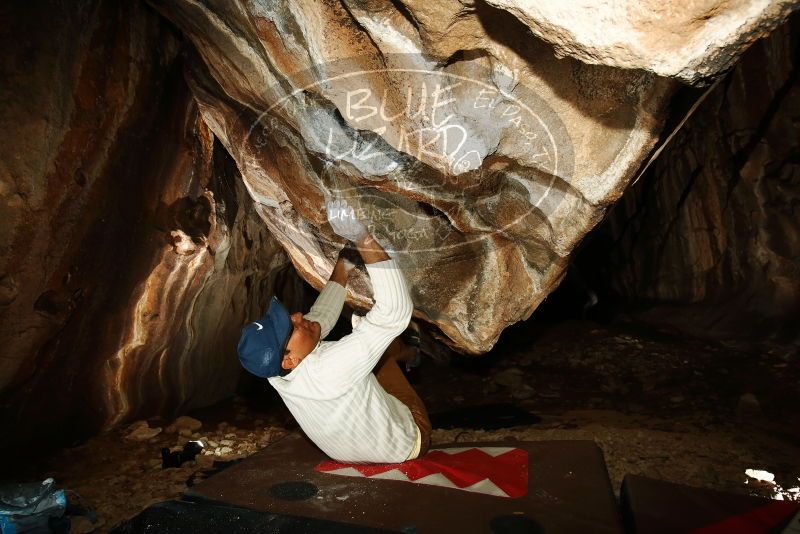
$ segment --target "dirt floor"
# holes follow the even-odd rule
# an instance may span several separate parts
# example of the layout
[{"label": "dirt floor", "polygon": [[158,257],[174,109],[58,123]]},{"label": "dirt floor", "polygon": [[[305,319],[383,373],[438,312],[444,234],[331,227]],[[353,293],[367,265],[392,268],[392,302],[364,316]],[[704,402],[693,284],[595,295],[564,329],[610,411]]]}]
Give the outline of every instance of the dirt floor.
[{"label": "dirt floor", "polygon": [[[495,402],[511,402],[543,418],[540,423],[492,431],[458,429],[433,431],[433,443],[465,441],[593,439],[604,451],[612,485],[618,490],[624,474],[639,474],[695,486],[787,499],[800,499],[800,460],[799,360],[797,352],[784,348],[727,346],[620,325],[606,327],[587,321],[572,321],[532,329],[514,328],[488,358],[454,358],[448,366],[427,361],[411,376],[431,412]],[[98,514],[97,524],[82,519],[74,525],[74,532],[104,532],[153,503],[172,498],[220,467],[220,463],[244,458],[296,428],[286,410],[269,395],[235,399],[191,415],[203,425],[197,430],[168,428],[170,421],[151,419],[148,427],[163,429],[152,438],[140,422],[141,440],[126,439],[131,428],[122,428],[92,438],[84,444],[21,468],[15,479],[40,480],[50,475]],[[189,439],[203,442],[205,451],[181,467],[162,469],[161,447],[180,449]],[[775,474],[775,484],[759,483],[744,474],[747,469],[763,470]]]}]

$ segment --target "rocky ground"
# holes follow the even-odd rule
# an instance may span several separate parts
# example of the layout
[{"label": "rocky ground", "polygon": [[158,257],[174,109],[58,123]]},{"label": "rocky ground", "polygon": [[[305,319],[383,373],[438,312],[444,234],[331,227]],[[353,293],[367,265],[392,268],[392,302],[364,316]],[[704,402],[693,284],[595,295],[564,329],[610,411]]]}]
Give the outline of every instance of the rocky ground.
[{"label": "rocky ground", "polygon": [[[624,474],[640,474],[685,484],[787,499],[800,499],[800,418],[796,386],[800,381],[797,353],[778,347],[741,348],[682,338],[623,325],[603,326],[586,321],[572,321],[541,329],[528,327],[512,330],[491,356],[477,359],[454,358],[448,366],[426,362],[411,376],[432,413],[452,408],[496,402],[512,402],[542,417],[541,423],[492,431],[458,429],[433,431],[433,443],[466,441],[590,439],[603,449],[613,487],[618,488]],[[171,422],[155,419],[112,431],[22,469],[15,477],[35,480],[50,476],[98,514],[97,524],[82,519],[75,524],[75,532],[103,532],[155,502],[175,497],[228,462],[246,457],[295,429],[288,413],[270,396],[237,397],[220,405]],[[178,468],[162,469],[161,448],[179,451],[188,441],[199,441],[205,448],[195,459]],[[775,474],[774,483],[760,482],[744,474],[749,468]]]},{"label": "rocky ground", "polygon": [[[213,409],[202,411],[204,421],[191,417],[182,417],[172,423],[156,419],[137,422],[127,427],[101,434],[76,447],[65,450],[15,474],[14,479],[30,481],[53,477],[59,486],[68,490],[68,500],[91,508],[97,513],[97,523],[81,518],[73,521],[73,532],[105,532],[152,504],[177,497],[190,486],[229,462],[248,456],[286,434],[285,425],[269,415],[249,411],[240,396]],[[201,442],[205,447],[194,459],[178,467],[162,468],[162,447],[178,452],[190,441]],[[222,421],[222,416],[231,422]]]},{"label": "rocky ground", "polygon": [[[433,413],[456,405],[465,406],[497,402],[511,402],[542,417],[542,423],[500,431],[438,431],[436,441],[467,441],[509,438],[523,440],[594,439],[604,451],[613,487],[618,491],[623,476],[628,472],[691,485],[793,500],[800,499],[800,357],[796,347],[773,345],[750,346],[709,342],[621,322],[606,326],[588,321],[567,321],[552,325],[515,327],[496,348],[494,358],[455,358],[450,365],[420,371],[416,386]],[[760,483],[745,475],[747,469],[763,470],[775,475],[775,484]]]}]

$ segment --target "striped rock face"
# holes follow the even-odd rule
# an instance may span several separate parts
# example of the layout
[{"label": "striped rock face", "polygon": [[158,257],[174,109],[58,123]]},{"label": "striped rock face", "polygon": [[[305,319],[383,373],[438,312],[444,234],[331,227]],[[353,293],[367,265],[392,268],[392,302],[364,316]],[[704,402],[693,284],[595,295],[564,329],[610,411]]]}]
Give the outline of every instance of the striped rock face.
[{"label": "striped rock face", "polygon": [[66,5],[16,4],[3,12],[8,22],[0,36],[7,60],[0,65],[0,127],[11,141],[0,148],[0,425],[5,429],[0,450],[23,451],[35,436],[34,446],[48,447],[123,421],[207,405],[232,395],[242,371],[235,352],[242,324],[263,312],[262,306],[275,289],[274,277],[289,260],[258,217],[234,164],[203,121],[177,63],[181,39],[170,24],[144,3],[83,0]]},{"label": "striped rock face", "polygon": [[[326,224],[323,207],[325,196],[347,197],[368,220],[375,236],[398,257],[412,288],[417,317],[436,325],[439,337],[463,353],[488,352],[506,326],[527,318],[562,279],[572,250],[620,196],[657,140],[678,80],[702,84],[729,66],[745,46],[780,22],[792,8],[785,2],[703,2],[686,11],[676,2],[640,2],[584,1],[567,12],[546,1],[497,0],[492,2],[344,1],[153,1],[154,7],[182,30],[197,50],[186,73],[204,119],[235,160],[262,220],[284,247],[302,276],[317,288],[324,284],[341,243]],[[350,305],[363,309],[370,307],[370,284],[362,272],[349,295]]]}]

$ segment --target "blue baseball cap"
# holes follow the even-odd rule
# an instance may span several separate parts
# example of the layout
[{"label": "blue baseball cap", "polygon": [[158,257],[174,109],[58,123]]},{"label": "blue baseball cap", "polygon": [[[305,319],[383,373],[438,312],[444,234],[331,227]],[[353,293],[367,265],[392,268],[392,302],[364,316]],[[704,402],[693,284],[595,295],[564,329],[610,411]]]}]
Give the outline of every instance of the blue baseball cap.
[{"label": "blue baseball cap", "polygon": [[292,325],[290,317],[286,309],[276,297],[272,297],[267,312],[258,320],[249,324],[243,328],[238,347],[239,360],[244,368],[251,373],[262,378],[274,377],[280,374],[284,350],[292,330]]}]

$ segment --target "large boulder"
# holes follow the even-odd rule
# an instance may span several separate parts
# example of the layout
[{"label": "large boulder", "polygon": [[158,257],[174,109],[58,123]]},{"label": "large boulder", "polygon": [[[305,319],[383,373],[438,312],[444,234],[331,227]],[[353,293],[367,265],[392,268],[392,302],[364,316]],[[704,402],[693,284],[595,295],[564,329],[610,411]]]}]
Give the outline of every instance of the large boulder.
[{"label": "large boulder", "polygon": [[[316,288],[322,286],[343,243],[326,226],[323,207],[325,197],[347,196],[370,221],[376,237],[396,255],[410,283],[418,317],[438,327],[442,340],[469,354],[489,351],[505,327],[528,317],[561,280],[572,251],[622,193],[657,140],[679,79],[703,83],[727,68],[747,44],[779,23],[793,6],[784,2],[705,3],[686,11],[668,3],[648,15],[649,2],[583,2],[568,12],[551,2],[374,1],[308,2],[298,0],[236,3],[220,0],[150,2],[183,31],[198,52],[186,73],[204,119],[235,160],[261,219],[286,249],[299,273]],[[358,309],[370,306],[370,285],[363,272],[347,293],[349,302]],[[737,26],[736,17],[749,17]]]}]

